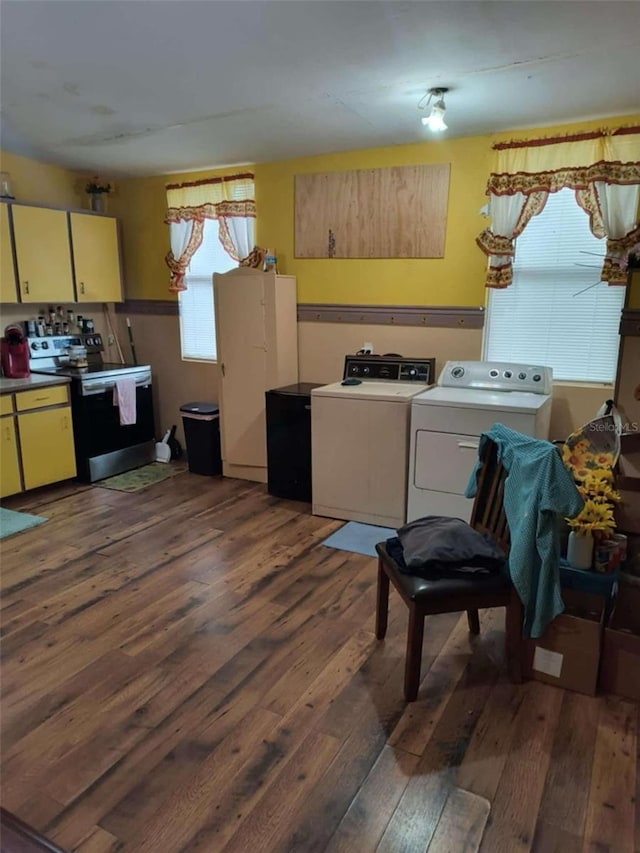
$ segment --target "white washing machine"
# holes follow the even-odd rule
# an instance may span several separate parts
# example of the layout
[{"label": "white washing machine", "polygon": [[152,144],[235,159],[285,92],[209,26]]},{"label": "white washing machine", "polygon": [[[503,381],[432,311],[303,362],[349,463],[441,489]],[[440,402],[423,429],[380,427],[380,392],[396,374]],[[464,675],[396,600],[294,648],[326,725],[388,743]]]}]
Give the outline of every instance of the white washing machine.
[{"label": "white washing machine", "polygon": [[411,408],[411,437],[408,492],[408,522],[429,515],[455,516],[469,522],[473,500],[463,497],[470,475],[477,460],[479,437],[495,423],[500,423],[521,433],[543,439],[548,439],[551,408],[552,368],[497,362],[451,362],[446,363],[436,386],[413,398]]},{"label": "white washing machine", "polygon": [[434,382],[435,360],[379,356],[346,356],[343,381],[315,388],[311,392],[312,450],[312,510],[315,515],[357,521],[396,528],[406,522],[406,499],[411,400]]}]

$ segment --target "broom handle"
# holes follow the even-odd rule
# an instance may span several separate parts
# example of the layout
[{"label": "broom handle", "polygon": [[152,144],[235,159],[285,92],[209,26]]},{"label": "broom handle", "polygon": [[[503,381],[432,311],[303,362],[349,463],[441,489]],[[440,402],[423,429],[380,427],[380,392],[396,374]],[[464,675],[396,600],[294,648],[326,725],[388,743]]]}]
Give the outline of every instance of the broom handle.
[{"label": "broom handle", "polygon": [[130,320],[127,316],[126,322],[131,351],[134,365],[137,365],[137,359],[134,342],[132,329]]}]

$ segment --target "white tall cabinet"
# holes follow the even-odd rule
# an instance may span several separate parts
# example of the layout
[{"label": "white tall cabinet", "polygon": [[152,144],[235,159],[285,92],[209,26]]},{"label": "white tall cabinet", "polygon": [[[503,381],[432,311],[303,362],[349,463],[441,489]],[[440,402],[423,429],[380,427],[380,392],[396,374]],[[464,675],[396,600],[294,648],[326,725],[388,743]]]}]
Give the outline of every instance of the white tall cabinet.
[{"label": "white tall cabinet", "polygon": [[261,482],[267,482],[265,402],[266,390],[298,382],[298,356],[296,278],[242,267],[223,274],[214,274],[215,313],[220,384],[220,420],[224,476]]}]

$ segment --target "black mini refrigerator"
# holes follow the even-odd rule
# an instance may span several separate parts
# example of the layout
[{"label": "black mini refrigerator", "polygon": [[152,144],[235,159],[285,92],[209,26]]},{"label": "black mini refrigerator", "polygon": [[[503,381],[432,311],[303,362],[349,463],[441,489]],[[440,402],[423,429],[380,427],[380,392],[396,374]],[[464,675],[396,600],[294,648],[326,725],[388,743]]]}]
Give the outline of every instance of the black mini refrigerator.
[{"label": "black mini refrigerator", "polygon": [[270,390],[265,393],[266,409],[268,486],[269,494],[283,498],[311,502],[311,391],[322,383],[297,383],[292,385]]}]

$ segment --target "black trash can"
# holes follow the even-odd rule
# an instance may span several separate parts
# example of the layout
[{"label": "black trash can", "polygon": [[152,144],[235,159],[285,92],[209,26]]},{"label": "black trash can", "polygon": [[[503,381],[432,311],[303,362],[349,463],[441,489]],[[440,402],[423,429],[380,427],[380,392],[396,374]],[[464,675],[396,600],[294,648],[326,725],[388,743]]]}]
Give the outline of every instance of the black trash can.
[{"label": "black trash can", "polygon": [[188,462],[188,468],[191,473],[203,475],[222,475],[222,465],[219,420],[219,405],[203,402],[191,402],[179,407],[182,414]]}]

